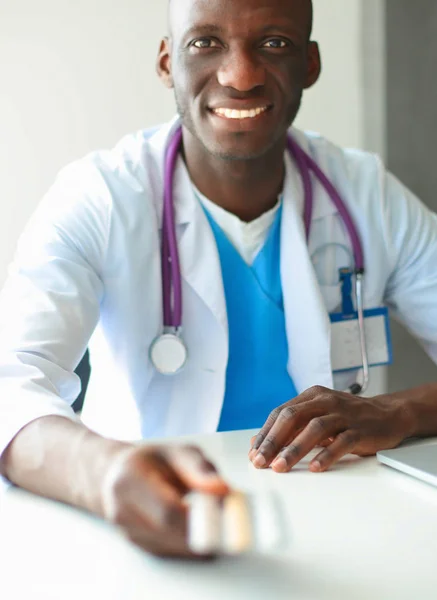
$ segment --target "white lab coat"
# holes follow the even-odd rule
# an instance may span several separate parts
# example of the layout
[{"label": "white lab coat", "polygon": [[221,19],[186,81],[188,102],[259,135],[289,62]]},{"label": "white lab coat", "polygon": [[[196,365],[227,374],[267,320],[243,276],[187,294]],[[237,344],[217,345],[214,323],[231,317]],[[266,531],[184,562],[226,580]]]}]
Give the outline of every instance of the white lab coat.
[{"label": "white lab coat", "polygon": [[[172,121],[151,136],[146,131],[124,138],[113,151],[93,153],[62,170],[19,241],[18,250],[0,299],[0,453],[23,426],[40,416],[54,414],[75,418],[70,406],[79,392],[79,379],[73,372],[89,343],[92,362],[92,373],[83,414],[85,424],[105,435],[127,440],[216,431],[224,397],[228,349],[227,317],[219,257],[211,229],[192,189],[188,174],[180,158],[175,175],[174,198],[178,243],[182,272],[184,337],[190,356],[185,371],[171,378],[157,374],[149,360],[149,346],[162,329],[162,301],[160,244],[164,153],[167,142],[178,121]],[[374,155],[339,149],[322,138],[292,130],[299,143],[315,159],[340,192],[360,231],[366,262],[365,307],[374,307],[386,303],[421,341],[433,359],[437,361],[437,218],[392,176]],[[310,259],[322,244],[350,244],[337,211],[319,184],[315,184],[315,202],[309,248],[306,242],[303,223],[303,192],[299,173],[287,157],[281,237],[281,271],[289,348],[289,372],[299,392],[315,384],[332,387],[329,313],[339,305],[340,285],[319,285]],[[334,383],[340,389],[346,384],[344,377]]]}]

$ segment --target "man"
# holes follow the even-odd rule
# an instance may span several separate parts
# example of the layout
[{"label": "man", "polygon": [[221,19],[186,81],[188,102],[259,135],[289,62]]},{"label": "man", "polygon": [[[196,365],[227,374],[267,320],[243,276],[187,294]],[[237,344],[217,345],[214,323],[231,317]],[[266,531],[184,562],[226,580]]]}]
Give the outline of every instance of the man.
[{"label": "man", "polygon": [[[1,299],[2,328],[0,366],[0,442],[2,473],[11,481],[30,490],[88,509],[120,525],[137,544],[157,554],[186,555],[184,494],[192,488],[220,495],[228,493],[227,485],[196,449],[135,446],[134,439],[262,426],[249,452],[255,466],[287,472],[315,446],[322,446],[310,469],[324,471],[348,452],[364,455],[395,446],[409,436],[437,434],[436,385],[367,400],[334,390],[328,313],[335,312],[340,300],[340,283],[316,280],[317,265],[310,260],[327,244],[348,250],[348,240],[335,208],[318,186],[308,241],[304,229],[303,189],[297,166],[286,151],[287,133],[298,112],[303,90],[316,83],[321,70],[318,45],[310,40],[312,9],[310,0],[177,0],[170,3],[170,37],[162,41],[157,66],[162,81],[175,92],[180,118],[151,135],[142,132],[125,140],[112,152],[93,154],[63,171],[25,232]],[[319,164],[340,192],[359,229],[366,265],[365,308],[388,304],[437,359],[437,219],[368,154],[342,151],[321,139],[293,130],[294,139]],[[83,415],[86,426],[76,421],[69,405],[77,397],[78,383],[73,372],[90,341],[93,371]],[[164,172],[164,158],[182,124],[182,144],[174,170]],[[162,216],[164,188],[170,192],[175,217],[173,245],[172,223]],[[159,353],[163,324],[168,326],[172,352]],[[172,376],[166,375],[163,362],[169,357],[179,363]],[[340,373],[334,377],[337,389],[346,389],[352,381]],[[183,344],[177,315],[182,300]],[[171,187],[163,184],[169,173],[174,175]]]}]

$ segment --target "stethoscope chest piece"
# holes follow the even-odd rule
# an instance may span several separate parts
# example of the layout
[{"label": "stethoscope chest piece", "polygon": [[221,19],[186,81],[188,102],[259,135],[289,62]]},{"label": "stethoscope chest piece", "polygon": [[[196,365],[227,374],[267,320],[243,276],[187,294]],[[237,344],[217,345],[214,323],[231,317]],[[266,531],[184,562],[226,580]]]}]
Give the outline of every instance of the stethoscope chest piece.
[{"label": "stethoscope chest piece", "polygon": [[155,339],[150,348],[150,359],[156,370],[163,375],[174,375],[180,372],[187,362],[188,352],[186,347],[182,339],[179,335],[171,333],[164,333]]}]

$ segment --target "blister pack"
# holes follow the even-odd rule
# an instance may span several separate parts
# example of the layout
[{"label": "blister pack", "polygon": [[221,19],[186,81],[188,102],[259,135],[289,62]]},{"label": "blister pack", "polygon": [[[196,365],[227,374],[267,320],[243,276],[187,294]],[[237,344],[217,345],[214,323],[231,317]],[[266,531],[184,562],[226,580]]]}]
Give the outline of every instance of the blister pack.
[{"label": "blister pack", "polygon": [[279,499],[275,494],[271,493],[250,494],[241,492],[233,492],[227,496],[222,498],[202,493],[192,493],[187,497],[188,511],[188,541],[190,549],[197,554],[214,554],[235,555],[251,552],[268,553],[282,550],[288,545],[288,528],[283,508]]}]

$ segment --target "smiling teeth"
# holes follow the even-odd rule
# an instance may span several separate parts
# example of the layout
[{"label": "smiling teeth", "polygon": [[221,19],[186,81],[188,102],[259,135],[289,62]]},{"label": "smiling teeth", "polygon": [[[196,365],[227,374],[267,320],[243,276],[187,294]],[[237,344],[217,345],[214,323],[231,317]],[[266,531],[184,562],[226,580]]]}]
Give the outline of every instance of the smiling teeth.
[{"label": "smiling teeth", "polygon": [[212,110],[214,113],[220,116],[224,117],[228,119],[245,119],[254,118],[266,111],[268,107],[259,108],[248,110],[236,110],[221,108]]}]

